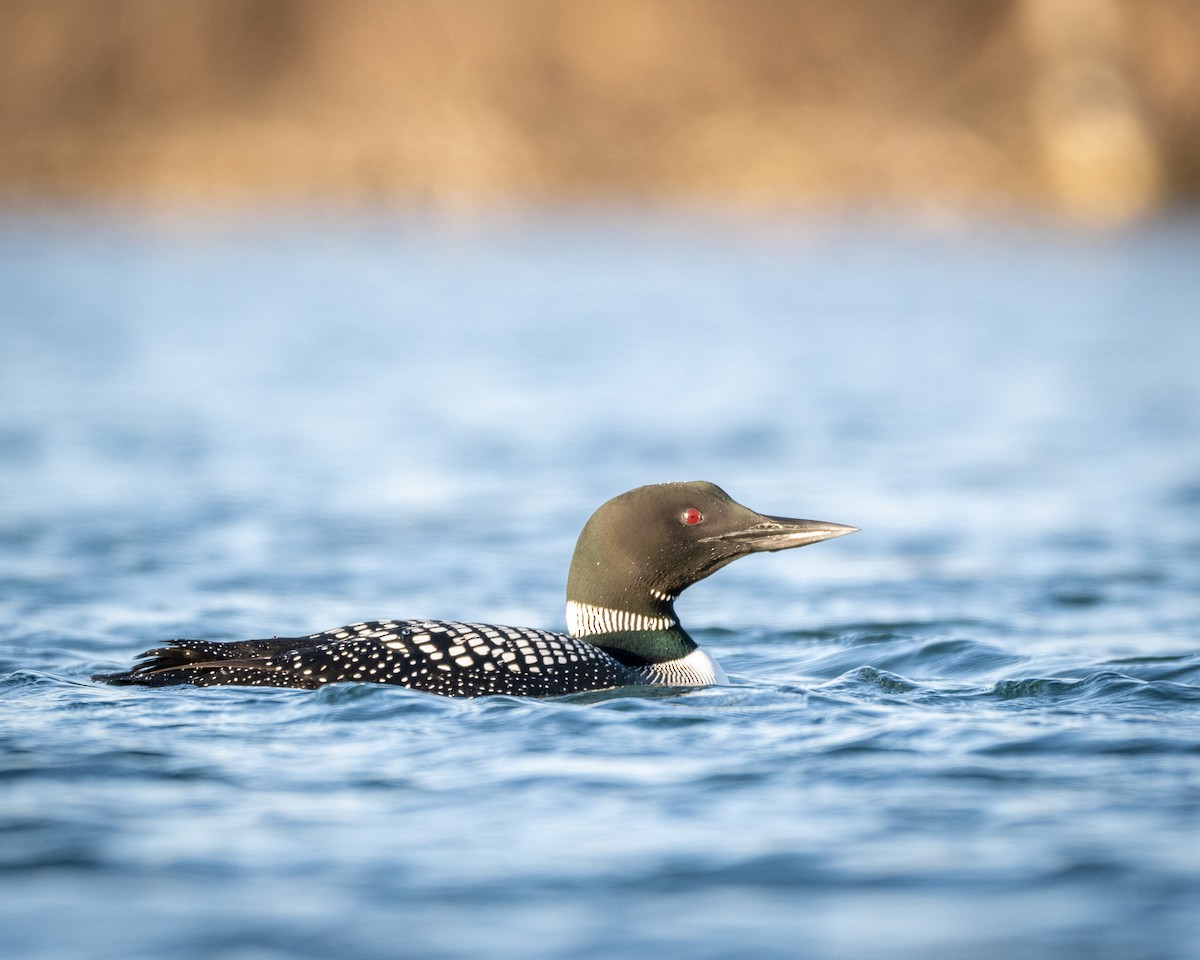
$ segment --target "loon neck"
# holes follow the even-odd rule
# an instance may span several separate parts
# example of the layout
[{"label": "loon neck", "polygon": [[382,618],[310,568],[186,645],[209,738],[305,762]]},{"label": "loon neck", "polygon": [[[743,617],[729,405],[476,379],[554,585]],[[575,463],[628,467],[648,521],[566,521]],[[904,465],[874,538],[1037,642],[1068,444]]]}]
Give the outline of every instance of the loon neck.
[{"label": "loon neck", "polygon": [[697,645],[680,625],[673,609],[673,599],[664,594],[655,594],[638,603],[624,603],[621,608],[598,605],[572,599],[567,600],[566,617],[569,634],[604,649],[622,662],[631,665],[665,662],[682,658],[697,649]]}]

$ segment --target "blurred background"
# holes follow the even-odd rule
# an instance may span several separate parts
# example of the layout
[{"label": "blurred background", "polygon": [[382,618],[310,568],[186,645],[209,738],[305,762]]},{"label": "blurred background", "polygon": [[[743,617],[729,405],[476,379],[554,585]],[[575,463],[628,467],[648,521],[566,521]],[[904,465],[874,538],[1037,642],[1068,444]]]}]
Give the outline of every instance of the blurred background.
[{"label": "blurred background", "polygon": [[47,198],[130,198],[180,202],[308,200],[417,203],[454,208],[525,201],[633,198],[751,208],[900,206],[941,210],[1042,210],[1091,221],[1119,220],[1195,198],[1200,187],[1200,6],[1191,0],[869,0],[848,5],[834,0],[613,0],[604,4],[555,0],[396,2],[385,0],[179,0],[2,0],[0,15],[0,196],[25,202]]}]

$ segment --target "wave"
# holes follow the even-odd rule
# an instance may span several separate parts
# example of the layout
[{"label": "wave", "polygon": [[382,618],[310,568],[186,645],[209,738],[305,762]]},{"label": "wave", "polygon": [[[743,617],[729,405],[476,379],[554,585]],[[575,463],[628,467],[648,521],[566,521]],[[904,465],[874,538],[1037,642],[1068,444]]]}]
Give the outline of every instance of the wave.
[{"label": "wave", "polygon": [[1037,678],[1004,680],[994,685],[991,692],[999,700],[1012,700],[1031,699],[1050,703],[1122,702],[1200,703],[1200,687],[1168,680],[1143,680],[1120,673],[1107,671],[1094,673],[1077,680],[1053,678]]}]

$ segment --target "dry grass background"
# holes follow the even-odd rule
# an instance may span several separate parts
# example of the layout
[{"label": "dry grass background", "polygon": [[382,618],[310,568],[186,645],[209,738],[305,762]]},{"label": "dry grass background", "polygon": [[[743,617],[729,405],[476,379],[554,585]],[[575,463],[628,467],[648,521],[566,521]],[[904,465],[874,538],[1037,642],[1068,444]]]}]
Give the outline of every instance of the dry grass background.
[{"label": "dry grass background", "polygon": [[1200,1],[1174,0],[439,0],[0,0],[0,197],[11,203],[82,197],[197,203],[295,200],[418,203],[464,207],[528,200],[616,198],[768,208],[898,205],[952,209],[1043,208],[1091,221],[1121,220],[1200,194]]}]

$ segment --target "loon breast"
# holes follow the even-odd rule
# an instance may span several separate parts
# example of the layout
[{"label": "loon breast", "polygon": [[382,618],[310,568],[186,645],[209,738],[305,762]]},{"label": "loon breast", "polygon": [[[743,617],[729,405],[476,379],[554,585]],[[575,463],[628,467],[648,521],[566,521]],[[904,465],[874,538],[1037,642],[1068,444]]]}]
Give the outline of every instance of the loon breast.
[{"label": "loon breast", "polygon": [[729,679],[725,672],[717,662],[702,649],[696,648],[684,657],[659,663],[648,665],[642,669],[653,678],[651,682],[675,686],[695,686],[728,685]]}]

